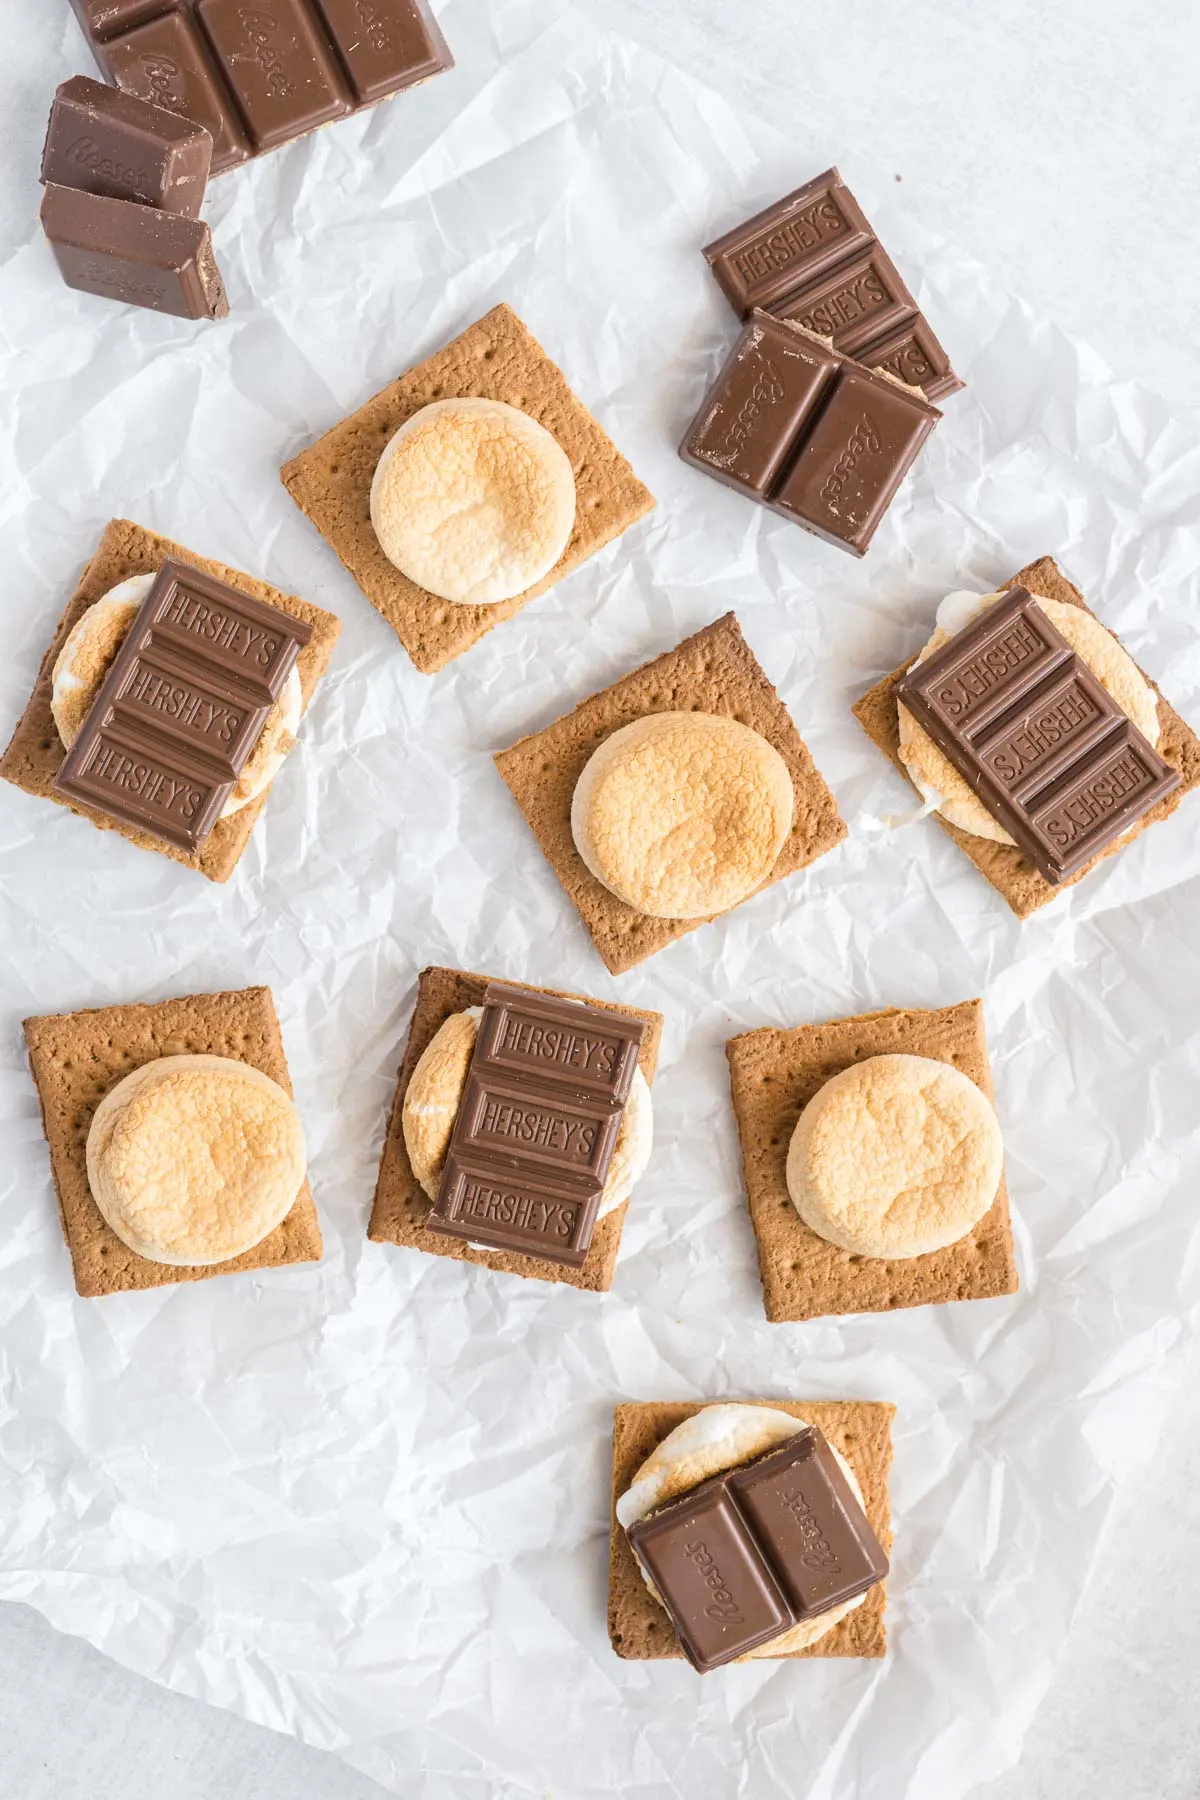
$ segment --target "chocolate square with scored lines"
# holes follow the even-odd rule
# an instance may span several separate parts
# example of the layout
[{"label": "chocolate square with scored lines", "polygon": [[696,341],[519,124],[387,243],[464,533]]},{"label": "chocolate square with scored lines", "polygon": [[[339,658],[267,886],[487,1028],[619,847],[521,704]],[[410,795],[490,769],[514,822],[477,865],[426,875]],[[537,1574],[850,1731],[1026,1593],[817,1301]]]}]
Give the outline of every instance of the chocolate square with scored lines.
[{"label": "chocolate square with scored lines", "polygon": [[[491,978],[436,966],[422,971],[384,1144],[368,1234],[371,1240],[467,1261],[509,1274],[604,1292],[611,1287],[627,1204],[619,1207],[597,1222],[584,1264],[579,1269],[541,1257],[507,1251],[487,1252],[473,1249],[467,1241],[438,1234],[427,1227],[432,1203],[412,1172],[402,1131],[403,1101],[416,1064],[444,1021],[455,1013],[483,1004]],[[627,1020],[644,1025],[645,1033],[637,1061],[648,1084],[653,1081],[664,1022],[660,1013],[590,999],[585,1000],[619,1025]],[[555,990],[528,988],[529,994],[569,1001],[578,997]],[[507,981],[503,986],[510,991],[518,985]]]},{"label": "chocolate square with scored lines", "polygon": [[680,445],[681,459],[856,557],[864,554],[907,472],[941,415],[920,393],[858,364],[801,326],[756,310],[750,315]]},{"label": "chocolate square with scored lines", "polygon": [[[615,1510],[617,1500],[629,1487],[640,1465],[672,1430],[712,1401],[696,1402],[637,1402],[618,1405],[614,1411],[608,1612],[609,1638],[616,1655],[633,1660],[683,1659],[684,1653],[667,1613],[650,1592]],[[891,1547],[888,1480],[892,1458],[891,1426],[895,1408],[888,1403],[865,1401],[795,1401],[770,1398],[744,1402],[769,1406],[813,1426],[847,1459],[862,1490],[868,1522],[885,1555]],[[784,1653],[787,1660],[801,1658],[882,1657],[886,1652],[886,1581],[870,1587],[862,1602],[814,1645]]]},{"label": "chocolate square with scored lines", "polygon": [[787,1191],[786,1160],[791,1137],[802,1110],[828,1080],[855,1063],[879,1054],[909,1054],[942,1060],[961,1070],[993,1101],[981,1001],[971,1000],[938,1010],[895,1009],[791,1029],[768,1027],[739,1034],[726,1043],[748,1208],[756,1242],[766,1316],[772,1323],[993,1297],[1015,1292],[1018,1286],[1006,1185],[1003,1179],[992,1207],[965,1238],[941,1250],[909,1259],[877,1259],[854,1255],[824,1240],[801,1220]]},{"label": "chocolate square with scored lines", "polygon": [[[1025,918],[1055,898],[1063,889],[1084,878],[1104,858],[1117,853],[1129,837],[1100,849],[1085,865],[1056,885],[1045,878],[1018,847],[983,839],[962,831],[935,812],[932,816],[938,827],[951,837],[989,883],[1004,897],[1017,917]],[[1132,836],[1169,816],[1189,791],[1200,785],[1200,738],[1162,695],[1143,669],[1139,671],[1157,695],[1160,732],[1157,754],[1180,775],[1180,786],[1163,796],[1132,829]],[[896,690],[914,663],[911,658],[865,693],[852,709],[861,727],[907,781],[907,772],[899,755],[899,732]],[[1089,612],[1081,592],[1068,580],[1053,558],[1046,555],[1029,564],[1001,586],[1007,590],[1017,586]],[[932,619],[922,641],[933,633]]]},{"label": "chocolate square with scored lines", "polygon": [[186,851],[137,826],[113,821],[95,807],[57,793],[53,783],[66,755],[50,708],[54,664],[72,629],[90,606],[130,576],[155,573],[174,558],[309,626],[312,635],[296,663],[306,712],[341,631],[338,618],[302,600],[221,563],[203,557],[126,519],[110,521],[59,621],[38,673],[34,689],[0,761],[0,775],[32,796],[50,799],[70,808],[102,829],[115,829],[138,846],[168,856],[220,883],[229,878],[248,842],[257,818],[270,797],[270,788],[229,817],[220,819],[196,850]]},{"label": "chocolate square with scored lines", "polygon": [[623,725],[656,712],[698,710],[736,718],[761,734],[779,752],[791,773],[795,798],[792,828],[764,888],[793,874],[831,849],[847,834],[835,801],[784,706],[744,638],[732,612],[583,702],[572,712],[494,756],[496,766],[514,796],[551,868],[576,908],[602,959],[613,974],[623,972],[709,920],[663,920],[643,915],[612,894],[587,869],[574,844],[570,822],[572,795],[587,761],[602,740]]}]

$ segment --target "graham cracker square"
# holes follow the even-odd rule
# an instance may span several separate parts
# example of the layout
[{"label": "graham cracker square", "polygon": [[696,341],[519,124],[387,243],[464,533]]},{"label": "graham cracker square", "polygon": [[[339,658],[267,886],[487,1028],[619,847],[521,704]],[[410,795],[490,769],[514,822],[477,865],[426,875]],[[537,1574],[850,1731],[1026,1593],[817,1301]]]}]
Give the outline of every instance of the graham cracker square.
[{"label": "graham cracker square", "polygon": [[[1143,830],[1173,812],[1187,792],[1200,784],[1200,739],[1168,703],[1144,671],[1140,671],[1157,696],[1160,726],[1159,755],[1181,774],[1181,785],[1152,808],[1130,831],[1104,849],[1072,875],[1056,885],[1046,880],[1016,846],[1001,844],[968,834],[935,812],[931,815],[936,824],[960,846],[988,882],[1001,894],[1018,917],[1025,918],[1089,874],[1104,859],[1118,852]],[[861,727],[908,780],[908,773],[899,755],[899,726],[895,688],[912,665],[915,655],[869,690],[853,707]],[[1080,592],[1065,576],[1052,557],[1044,556],[1027,565],[1002,586],[1006,589],[1022,585],[1036,594],[1090,611]]]},{"label": "graham cracker square", "polygon": [[850,1065],[881,1054],[907,1054],[942,1060],[957,1067],[994,1101],[980,999],[936,1010],[894,1009],[793,1029],[763,1028],[734,1037],[726,1045],[748,1203],[756,1240],[766,1315],[771,1322],[797,1321],[825,1315],[882,1311],[1010,1294],[1018,1288],[1006,1185],[1003,1176],[994,1204],[969,1234],[947,1248],[914,1258],[878,1259],[849,1253],[824,1240],[801,1220],[787,1192],[786,1159],[792,1133],[803,1109],[825,1083]]},{"label": "graham cracker square", "polygon": [[[418,671],[435,673],[580,565],[651,510],[655,500],[565,381],[564,376],[509,306],[501,303],[429,358],[408,371],[282,467],[281,478],[290,495],[330,545],[370,601],[394,629]],[[430,402],[451,398],[489,398],[515,406],[548,429],[568,456],[575,474],[577,507],[574,531],[560,560],[544,578],[513,599],[489,605],[466,605],[443,600],[409,580],[384,555],[371,523],[368,499],[380,455],[400,425]]]},{"label": "graham cracker square", "polygon": [[24,1020],[24,1033],[40,1104],[64,1235],[71,1255],[77,1292],[85,1298],[321,1259],[322,1240],[315,1206],[307,1181],[288,1215],[260,1244],[236,1258],[207,1267],[172,1267],[140,1257],[119,1239],[102,1217],[88,1185],[85,1151],[91,1120],[103,1096],[134,1070],[163,1056],[206,1053],[240,1060],[268,1075],[290,1094],[292,1090],[282,1041],[270,989],[258,988],[187,997],[151,1005],[122,1005]]},{"label": "graham cracker square", "polygon": [[[683,1653],[666,1612],[652,1596],[616,1516],[616,1501],[628,1489],[638,1468],[671,1430],[712,1402],[642,1402],[617,1405],[614,1412],[612,1509],[611,1514],[608,1619],[609,1638],[616,1655],[629,1660],[683,1659]],[[888,1480],[892,1459],[891,1423],[896,1409],[891,1404],[865,1401],[790,1401],[769,1399],[746,1402],[783,1411],[819,1429],[849,1462],[861,1486],[868,1520],[886,1553],[892,1544]],[[804,1658],[857,1657],[882,1658],[886,1653],[886,1582],[869,1590],[863,1602],[814,1645],[773,1658],[741,1658],[739,1662]]]},{"label": "graham cracker square", "polygon": [[40,667],[34,689],[0,762],[0,776],[32,795],[62,804],[103,830],[115,830],[139,847],[168,857],[220,884],[228,880],[247,844],[257,817],[270,798],[270,788],[228,819],[220,819],[199,847],[191,853],[57,793],[51,785],[67,753],[55,727],[51,706],[53,666],[65,640],[86,609],[124,579],[156,571],[167,560],[178,560],[311,624],[313,637],[297,658],[305,712],[328,663],[341,628],[337,617],[244,573],[197,554],[130,521],[111,520],[61,617]]},{"label": "graham cracker square", "polygon": [[673,920],[648,917],[619,899],[591,874],[575,847],[570,822],[572,795],[583,769],[600,742],[622,726],[656,712],[697,710],[731,717],[753,728],[779,752],[792,774],[796,806],[791,829],[764,889],[801,869],[834,847],[847,834],[835,801],[777,693],[747,644],[732,612],[590,698],[540,732],[526,737],[493,758],[554,872],[576,908],[608,970],[619,974],[712,919]]},{"label": "graham cracker square", "polygon": [[647,1023],[638,1063],[648,1084],[653,1083],[661,1041],[663,1018],[659,1013],[496,977],[431,965],[420,973],[416,1000],[387,1129],[367,1236],[374,1242],[389,1243],[523,1277],[599,1291],[610,1290],[628,1202],[598,1221],[585,1262],[578,1268],[512,1252],[480,1252],[465,1242],[425,1229],[432,1203],[413,1173],[402,1133],[402,1111],[405,1094],[419,1059],[445,1020],[455,1013],[483,1003],[489,981],[503,979],[508,986],[559,998],[584,1000],[587,1004]]}]

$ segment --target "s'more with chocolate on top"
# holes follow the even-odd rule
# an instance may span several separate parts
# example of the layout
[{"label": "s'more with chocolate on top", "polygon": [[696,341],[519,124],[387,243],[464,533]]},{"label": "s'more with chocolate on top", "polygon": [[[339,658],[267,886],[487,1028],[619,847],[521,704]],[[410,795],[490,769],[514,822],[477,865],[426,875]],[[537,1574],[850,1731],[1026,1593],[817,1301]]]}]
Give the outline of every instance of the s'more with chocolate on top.
[{"label": "s'more with chocolate on top", "polygon": [[981,1002],[974,1000],[938,1009],[892,1009],[794,1029],[762,1028],[733,1037],[726,1046],[749,1212],[756,1240],[766,1315],[772,1323],[992,1297],[1016,1292],[1018,1284],[1004,1172],[1003,1142],[995,1108]]},{"label": "s'more with chocolate on top", "polygon": [[419,671],[434,673],[610,543],[654,507],[652,496],[511,308],[500,304],[441,350],[413,368],[283,466],[283,484],[398,636]]},{"label": "s'more with chocolate on top", "polygon": [[828,852],[846,835],[835,800],[731,613],[495,757],[497,766],[610,971],[618,973]]},{"label": "s'more with chocolate on top", "polygon": [[530,1277],[601,1291],[611,1286],[626,1207],[650,1157],[654,1125],[650,1093],[663,1022],[660,1014],[442,968],[423,970],[381,1162],[369,1237]]},{"label": "s'more with chocolate on top", "polygon": [[939,606],[933,632],[915,658],[874,687],[853,709],[864,729],[911,781],[932,814],[1021,918],[1027,916],[1132,840],[1146,826],[1165,819],[1200,780],[1200,742],[1049,556],[1023,568],[999,593],[952,592]]},{"label": "s'more with chocolate on top", "polygon": [[893,1407],[872,1402],[760,1402],[706,1404],[639,1403],[619,1406],[614,1417],[613,1494],[608,1617],[610,1640],[618,1656],[638,1660],[684,1656],[702,1675],[744,1658],[883,1657],[886,1647],[884,1582],[891,1539],[888,1494]]},{"label": "s'more with chocolate on top", "polygon": [[323,1244],[306,1173],[305,1141],[292,1096],[279,1025],[269,989],[195,995],[151,1005],[123,1005],[25,1020],[24,1033],[50,1153],[51,1171],[78,1293],[86,1298],[320,1259]]},{"label": "s'more with chocolate on top", "polygon": [[58,625],[28,704],[0,761],[0,775],[32,795],[53,799],[146,849],[157,850],[219,882],[231,875],[289,751],[341,628],[337,619],[304,601],[188,550],[128,521],[111,521]]}]

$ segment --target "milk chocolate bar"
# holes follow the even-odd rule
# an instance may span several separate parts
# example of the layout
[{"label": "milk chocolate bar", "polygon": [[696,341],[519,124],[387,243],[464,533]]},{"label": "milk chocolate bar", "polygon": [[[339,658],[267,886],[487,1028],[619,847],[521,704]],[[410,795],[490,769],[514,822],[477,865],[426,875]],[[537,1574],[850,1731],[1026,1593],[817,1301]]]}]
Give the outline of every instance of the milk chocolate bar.
[{"label": "milk chocolate bar", "polygon": [[453,60],[426,0],[255,0],[252,6],[241,0],[71,0],[103,72],[116,85],[205,126],[214,137],[213,173],[271,150],[341,116],[358,111],[453,66]]},{"label": "milk chocolate bar", "polygon": [[213,148],[212,137],[203,127],[118,89],[85,77],[73,77],[58,88],[51,111],[41,168],[41,181],[147,206],[194,219],[198,216],[207,183]]},{"label": "milk chocolate bar", "polygon": [[1026,588],[1011,588],[936,653],[912,666],[895,690],[898,703],[905,705],[1041,874],[1052,883],[1061,883],[1127,830],[1180,784],[1180,774],[1163,760],[1070,647]]},{"label": "milk chocolate bar", "polygon": [[857,364],[802,328],[758,311],[752,313],[680,447],[682,458],[824,539],[857,555],[863,555],[905,475],[941,414],[917,392]]},{"label": "milk chocolate bar", "polygon": [[134,620],[84,722],[52,785],[62,794],[191,851],[210,833],[256,744],[271,707],[312,633],[309,625],[186,564],[167,561]]},{"label": "milk chocolate bar", "polygon": [[743,318],[757,308],[796,322],[831,340],[835,348],[871,368],[882,368],[908,384],[921,387],[931,401],[963,388],[946,354],[837,169],[831,168],[706,247],[703,254],[735,311]]},{"label": "milk chocolate bar", "polygon": [[665,1604],[686,1656],[700,1673],[732,1661],[804,1621],[860,1595],[886,1575],[889,1562],[827,1441],[814,1427],[805,1426],[778,1449],[706,1481],[629,1527],[627,1534],[633,1552]]},{"label": "milk chocolate bar", "polygon": [[188,319],[226,317],[229,309],[223,281],[214,257],[208,224],[130,201],[110,198],[51,183],[45,186],[40,214],[42,225],[66,284],[74,289]]},{"label": "milk chocolate bar", "polygon": [[493,983],[487,988],[483,1015],[438,1194],[426,1224],[433,1231],[502,1250],[534,1255],[578,1268],[586,1258],[645,1029],[643,1022],[595,1008]]}]

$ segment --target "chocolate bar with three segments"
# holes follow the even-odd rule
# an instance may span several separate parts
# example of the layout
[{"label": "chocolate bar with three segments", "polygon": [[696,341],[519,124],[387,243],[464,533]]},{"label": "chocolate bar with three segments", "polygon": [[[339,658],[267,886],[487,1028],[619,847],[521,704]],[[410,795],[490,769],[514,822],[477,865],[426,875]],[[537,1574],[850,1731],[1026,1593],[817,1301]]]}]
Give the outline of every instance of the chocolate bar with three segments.
[{"label": "chocolate bar with three segments", "polygon": [[207,183],[213,148],[211,134],[202,126],[118,89],[85,77],[73,77],[58,88],[51,111],[41,168],[41,181],[139,204],[194,219],[198,216]]},{"label": "chocolate bar with three segments", "polygon": [[881,367],[936,400],[963,388],[946,354],[837,169],[831,168],[706,247],[704,254],[718,281],[740,318],[758,308],[829,338],[836,349],[873,368]]},{"label": "chocolate bar with three segments", "polygon": [[214,139],[214,174],[275,148],[343,115],[358,111],[453,66],[453,59],[426,0],[71,0],[104,74],[123,89],[204,125]]},{"label": "chocolate bar with three segments", "polygon": [[1057,885],[1076,872],[1181,784],[1179,774],[1155,750],[1071,648],[1026,588],[1012,588],[931,656],[912,666],[896,688],[896,700],[908,709],[1046,880]]},{"label": "chocolate bar with three segments", "polygon": [[430,1230],[455,1238],[579,1267],[585,1262],[645,1029],[643,1022],[586,1005],[492,983],[485,994],[485,1006],[436,1201],[426,1221]]},{"label": "chocolate bar with three segments", "polygon": [[942,415],[920,393],[861,366],[798,326],[753,312],[680,447],[682,458],[850,553],[862,555],[922,445]]},{"label": "chocolate bar with three segments", "polygon": [[271,707],[312,633],[308,624],[184,563],[168,562],[160,569],[53,783],[59,794],[192,851],[212,829],[257,742]]},{"label": "chocolate bar with three segments", "polygon": [[776,1449],[704,1482],[627,1528],[631,1548],[665,1605],[687,1658],[703,1674],[743,1655],[802,1622],[859,1596],[887,1574],[888,1560],[826,1438],[807,1425]]}]

